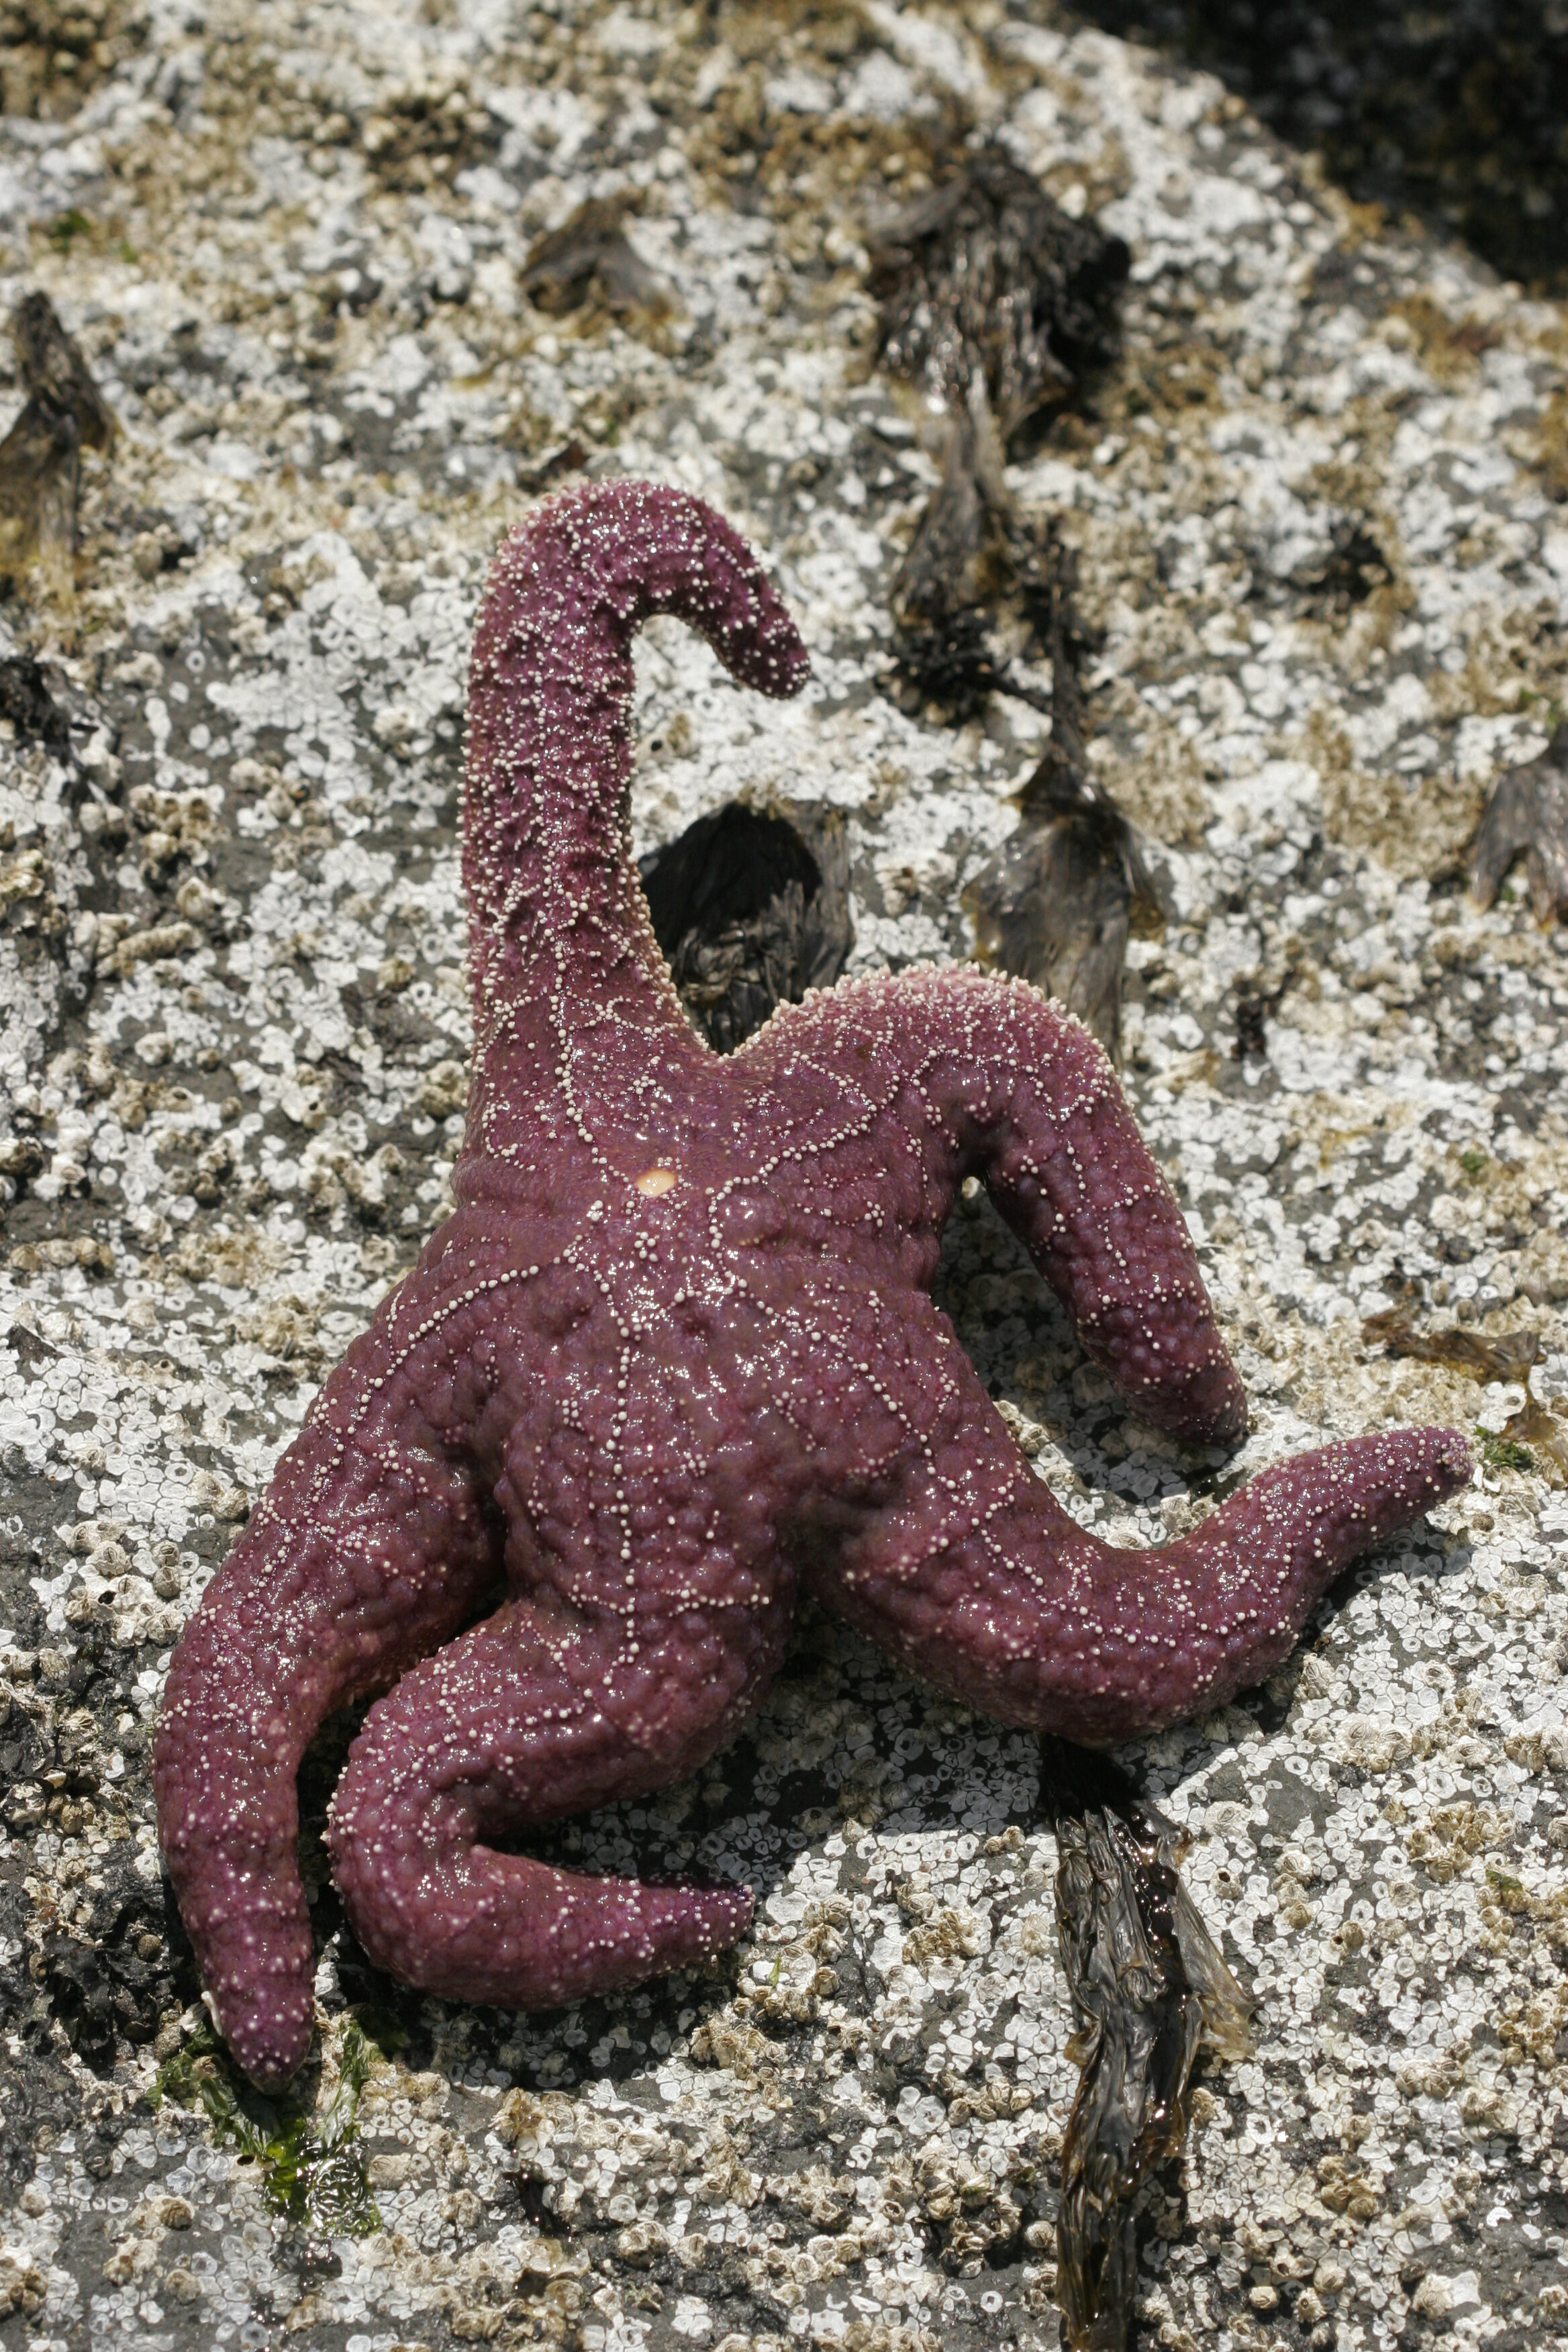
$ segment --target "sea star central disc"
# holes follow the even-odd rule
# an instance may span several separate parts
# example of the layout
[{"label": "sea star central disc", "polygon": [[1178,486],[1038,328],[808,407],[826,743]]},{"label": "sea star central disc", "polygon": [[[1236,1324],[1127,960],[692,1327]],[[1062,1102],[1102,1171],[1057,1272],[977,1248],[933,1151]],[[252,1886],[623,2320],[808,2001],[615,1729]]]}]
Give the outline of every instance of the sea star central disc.
[{"label": "sea star central disc", "polygon": [[686,1963],[738,1936],[751,1895],[580,1877],[500,1850],[518,1827],[657,1789],[689,1772],[731,1737],[778,1667],[796,1593],[805,1587],[938,1685],[1005,1721],[1092,1743],[1121,1738],[1221,1702],[1285,1654],[1314,1600],[1351,1558],[1468,1477],[1468,1448],[1455,1431],[1392,1432],[1334,1445],[1260,1475],[1184,1539],[1140,1560],[1079,1529],[1023,1459],[927,1288],[958,1188],[975,1172],[1065,1304],[1083,1345],[1146,1420],[1194,1441],[1236,1442],[1247,1417],[1181,1216],[1097,1045],[1031,988],[957,967],[856,980],[784,1009],[733,1056],[715,1057],[688,1027],[653,937],[627,844],[632,636],[649,614],[679,614],[746,685],[788,696],[808,675],[802,643],[749,550],[710,508],[677,491],[629,481],[574,491],[541,506],[501,548],[481,608],[470,677],[464,845],[476,1034],[471,1101],[451,1215],[329,1381],[175,1651],[155,1755],[160,1837],[221,2031],[258,2084],[284,2082],[305,2056],[312,2023],[312,1937],[295,1853],[298,1764],[328,1712],[379,1689],[333,1801],[332,1871],[365,1950],[401,1979],[453,1999],[543,2007]]}]

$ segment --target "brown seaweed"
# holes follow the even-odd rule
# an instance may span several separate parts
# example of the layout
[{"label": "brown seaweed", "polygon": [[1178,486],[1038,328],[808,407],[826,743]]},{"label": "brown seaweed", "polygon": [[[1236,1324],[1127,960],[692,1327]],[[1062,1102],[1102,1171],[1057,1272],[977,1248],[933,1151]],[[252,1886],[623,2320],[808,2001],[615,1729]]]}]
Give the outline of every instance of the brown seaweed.
[{"label": "brown seaweed", "polygon": [[[878,353],[885,366],[918,384],[946,409],[942,480],[926,506],[891,588],[897,640],[888,687],[907,710],[928,709],[961,724],[1000,692],[1051,714],[1051,742],[1021,796],[1021,827],[965,894],[981,961],[1027,978],[1078,1014],[1113,1055],[1117,1050],[1125,943],[1135,914],[1158,919],[1163,910],[1134,829],[1087,767],[1082,671],[1088,639],[1076,606],[1076,559],[1053,527],[1042,535],[1017,515],[1004,481],[1007,442],[1033,417],[1059,404],[1117,352],[1116,295],[1130,265],[1126,246],[1089,221],[1075,221],[1000,148],[984,147],[895,222],[873,252],[869,286],[881,301]],[[1052,666],[1049,694],[1019,677],[992,641],[993,607],[1008,598]]]},{"label": "brown seaweed", "polygon": [[668,317],[673,306],[670,289],[663,278],[638,256],[625,235],[625,220],[633,205],[626,196],[587,199],[559,227],[542,236],[531,247],[519,283],[534,310],[557,317],[585,307],[623,319],[637,314],[651,321]]},{"label": "brown seaweed", "polygon": [[1231,2060],[1249,2053],[1248,2004],[1183,1887],[1177,1872],[1189,1845],[1185,1834],[1140,1798],[1109,1760],[1046,1738],[1042,1745],[1042,1801],[1052,1818],[1059,1847],[1056,1900],[1059,1948],[1077,2024],[1067,2053],[1082,2070],[1064,2141],[1058,2231],[1058,2291],[1067,2342],[1078,2352],[1121,2352],[1127,2340],[1135,2294],[1137,2192],[1154,2169],[1181,2154],[1188,2126],[1191,2080],[1201,2046]]},{"label": "brown seaweed", "polygon": [[1533,910],[1541,922],[1568,921],[1568,727],[1559,727],[1545,752],[1536,761],[1505,772],[1499,780],[1480,824],[1472,854],[1471,888],[1480,907],[1490,907],[1513,863],[1523,856]]},{"label": "brown seaweed", "polygon": [[1527,1394],[1525,1405],[1506,1423],[1500,1435],[1505,1445],[1526,1449],[1531,1460],[1525,1466],[1538,1467],[1553,1486],[1568,1486],[1568,1423]]},{"label": "brown seaweed", "polygon": [[955,415],[970,410],[980,384],[1004,442],[1040,407],[1061,401],[1089,372],[1114,357],[1118,342],[1113,304],[1131,262],[1127,246],[1089,221],[1075,221],[1000,148],[987,146],[894,221],[872,253],[869,285],[881,305],[877,350],[881,363],[933,394]]},{"label": "brown seaweed", "polygon": [[731,803],[697,821],[671,844],[642,859],[639,867],[655,931],[689,1017],[717,1052],[730,1052],[763,1024],[781,1002],[799,1002],[808,987],[829,986],[842,970],[852,940],[847,901],[847,843],[842,817],[829,811],[810,827],[811,842],[786,819]]},{"label": "brown seaweed", "polygon": [[971,612],[981,620],[983,607],[1006,582],[1008,570],[1005,523],[1009,509],[999,466],[993,466],[984,453],[972,416],[962,411],[947,425],[942,480],[923,509],[912,540],[894,577],[889,601],[901,633],[941,625],[957,613]]},{"label": "brown seaweed", "polygon": [[41,562],[58,590],[68,591],[75,542],[81,448],[109,449],[114,435],[114,419],[92,379],[80,349],[65,330],[47,295],[37,290],[24,298],[12,314],[11,325],[20,369],[29,397],[0,446],[0,579],[15,580],[35,561]]},{"label": "brown seaweed", "polygon": [[1015,677],[1007,661],[993,648],[991,605],[998,595],[1017,591],[1037,635],[1037,613],[1027,595],[1040,568],[1040,552],[1019,527],[1005,487],[1000,453],[985,420],[965,413],[949,420],[942,479],[925,508],[893,583],[890,597],[898,633],[889,684],[901,707],[910,712],[931,707],[952,723],[962,724],[980,709],[990,692],[1004,692],[1048,713],[1051,697]]},{"label": "brown seaweed", "polygon": [[894,582],[891,601],[900,637],[892,677],[904,695],[962,723],[994,690],[1039,704],[1038,691],[1019,683],[989,644],[985,609],[1000,595],[1023,588],[1034,561],[1003,480],[1007,442],[1035,416],[1059,404],[1118,348],[1114,298],[1128,268],[1128,248],[1092,223],[1071,220],[1037,183],[998,148],[982,149],[890,226],[872,254],[868,285],[881,303],[877,353],[884,367],[921,387],[945,411],[942,481],[927,505]]},{"label": "brown seaweed", "polygon": [[1121,988],[1126,943],[1134,920],[1156,926],[1164,912],[1163,896],[1147,865],[1137,831],[1089,770],[1086,751],[1087,706],[1081,674],[1089,643],[1076,607],[1077,558],[1053,533],[1030,581],[1030,595],[1042,614],[1052,668],[1051,734],[1044,755],[1020,793],[1021,825],[964,893],[981,961],[1027,979],[1079,1017],[1114,1057],[1119,1053]]},{"label": "brown seaweed", "polygon": [[1524,1328],[1489,1336],[1456,1325],[1443,1325],[1424,1333],[1415,1330],[1415,1307],[1406,1300],[1363,1319],[1363,1339],[1371,1344],[1383,1344],[1390,1355],[1442,1364],[1465,1372],[1480,1382],[1524,1381],[1542,1355],[1539,1334]]},{"label": "brown seaweed", "polygon": [[1113,801],[1096,784],[1087,782],[1080,797],[1052,803],[1049,822],[1025,823],[964,895],[975,920],[977,955],[984,963],[1025,977],[1075,1014],[1113,1056],[1118,1058],[1124,955],[1135,905],[1157,905],[1132,827]]},{"label": "brown seaweed", "polygon": [[42,666],[33,655],[21,655],[0,658],[0,717],[10,721],[21,741],[40,741],[62,758],[70,751],[70,720],[68,713],[54,698]]}]

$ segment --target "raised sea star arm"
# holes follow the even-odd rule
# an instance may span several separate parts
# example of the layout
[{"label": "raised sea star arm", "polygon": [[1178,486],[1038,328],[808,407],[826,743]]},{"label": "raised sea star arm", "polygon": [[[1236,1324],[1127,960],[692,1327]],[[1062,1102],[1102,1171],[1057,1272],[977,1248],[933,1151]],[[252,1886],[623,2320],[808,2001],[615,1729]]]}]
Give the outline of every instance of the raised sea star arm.
[{"label": "raised sea star arm", "polygon": [[482,1188],[488,1158],[515,1166],[542,1098],[563,1116],[553,1140],[597,1155],[619,1126],[635,1129],[637,1101],[679,1099],[711,1056],[691,1032],[654,935],[629,841],[633,638],[654,614],[673,613],[703,635],[739,681],[774,698],[798,693],[810,667],[795,627],[746,542],[703,502],[676,490],[621,480],[551,499],[504,541],[492,566],[476,632],[469,677],[464,819],[464,866],[476,1034],[473,1114],[459,1180]]},{"label": "raised sea star arm", "polygon": [[[784,1009],[735,1059],[760,1086],[800,1108],[773,1177],[781,1191],[830,1194],[834,1223],[867,1266],[900,1241],[911,1250],[900,1276],[924,1287],[934,1271],[937,1241],[961,1181],[976,1173],[1061,1299],[1087,1351],[1149,1422],[1194,1444],[1237,1444],[1247,1426],[1245,1391],[1220,1338],[1183,1213],[1138,1129],[1104,1052],[1081,1024],[1024,982],[997,982],[968,967],[861,978]],[[919,1192],[900,1200],[916,1168]]]}]

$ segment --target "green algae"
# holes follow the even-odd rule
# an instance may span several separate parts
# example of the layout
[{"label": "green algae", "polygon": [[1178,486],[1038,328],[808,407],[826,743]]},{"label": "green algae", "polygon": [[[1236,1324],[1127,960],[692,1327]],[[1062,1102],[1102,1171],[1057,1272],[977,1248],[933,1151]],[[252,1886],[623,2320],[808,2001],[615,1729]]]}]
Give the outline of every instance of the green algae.
[{"label": "green algae", "polygon": [[218,2139],[235,2148],[242,2161],[257,2163],[267,2200],[276,2211],[318,2236],[365,2236],[381,2229],[381,2218],[367,2186],[362,2152],[356,2143],[358,2104],[372,2066],[372,2042],[352,2017],[342,2030],[338,2082],[322,2106],[309,2111],[289,2095],[271,2100],[255,2092],[239,2074],[223,2047],[205,2023],[161,2066],[150,2099],[155,2111],[167,2099],[188,2110],[201,2107]]},{"label": "green algae", "polygon": [[1519,1442],[1489,1433],[1482,1433],[1480,1449],[1483,1463],[1492,1470],[1531,1473],[1536,1468],[1535,1455],[1530,1446]]}]

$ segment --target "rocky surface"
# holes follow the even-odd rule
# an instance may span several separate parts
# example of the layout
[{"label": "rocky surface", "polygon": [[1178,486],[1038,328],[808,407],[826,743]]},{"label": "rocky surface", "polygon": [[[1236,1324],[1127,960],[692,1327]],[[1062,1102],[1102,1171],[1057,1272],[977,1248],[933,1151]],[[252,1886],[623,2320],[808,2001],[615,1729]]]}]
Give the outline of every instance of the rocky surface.
[{"label": "rocky surface", "polygon": [[1415,10],[1384,0],[1276,0],[1262,8],[1252,0],[1089,0],[1086,14],[1105,30],[1151,40],[1220,73],[1284,136],[1321,152],[1331,173],[1353,195],[1425,215],[1463,234],[1499,271],[1561,293],[1564,284],[1564,226],[1568,212],[1568,162],[1558,138],[1564,63],[1568,63],[1568,19],[1553,0],[1458,0],[1458,4]]},{"label": "rocky surface", "polygon": [[[201,2011],[157,1868],[145,1743],[174,1634],[330,1363],[440,1213],[463,1101],[467,1027],[454,814],[466,642],[486,553],[527,495],[570,467],[658,474],[712,498],[763,550],[813,647],[815,689],[780,711],[731,688],[696,641],[660,624],[642,641],[637,846],[646,852],[728,796],[843,815],[858,968],[966,950],[961,892],[1008,833],[1042,721],[1013,701],[953,731],[887,697],[888,586],[935,474],[919,403],[872,371],[867,246],[953,140],[979,128],[1131,247],[1122,359],[1007,475],[1024,509],[1061,518],[1102,647],[1089,705],[1096,770],[1161,848],[1173,913],[1129,952],[1126,1079],[1180,1191],[1256,1405],[1240,1473],[1314,1438],[1429,1417],[1500,1432],[1526,1394],[1368,1341],[1362,1318],[1411,1297],[1429,1320],[1536,1337],[1535,1402],[1568,1391],[1568,933],[1537,925],[1520,874],[1484,914],[1463,893],[1463,854],[1495,772],[1541,754],[1562,701],[1568,596],[1562,311],[1347,204],[1214,82],[1038,8],[350,5],[82,2],[58,49],[42,10],[17,6],[0,158],[0,299],[47,290],[120,420],[109,458],[85,457],[78,587],[26,578],[0,610],[0,656],[39,656],[72,746],[13,717],[0,756],[5,1298],[0,1310],[1,2344],[37,2347],[583,2345],[1050,2346],[1054,2158],[1073,2084],[1034,1748],[921,1693],[839,1632],[812,1622],[753,1729],[692,1787],[562,1831],[554,1850],[592,1865],[744,1875],[762,1897],[755,1935],[712,1973],[538,2021],[443,2009],[374,1979],[343,1936],[319,1838],[342,1736],[307,1767],[305,1859],[321,1937],[314,2118],[235,2118],[200,2052]],[[1256,2056],[1207,2077],[1184,2169],[1161,2182],[1143,2250],[1146,2339],[1173,2346],[1568,2343],[1567,1506],[1546,1451],[1499,1440],[1472,1491],[1335,1594],[1267,1691],[1128,1756],[1144,1788],[1195,1833],[1187,1882],[1258,2004]],[[1081,1518],[1132,1545],[1190,1524],[1216,1482],[1127,1417],[1087,1369],[1016,1248],[980,1202],[954,1225],[942,1295],[1040,1471]],[[523,278],[539,239],[593,197],[613,205],[624,255]]]}]

